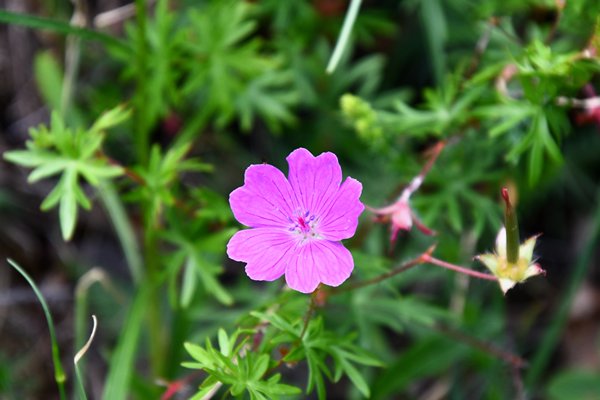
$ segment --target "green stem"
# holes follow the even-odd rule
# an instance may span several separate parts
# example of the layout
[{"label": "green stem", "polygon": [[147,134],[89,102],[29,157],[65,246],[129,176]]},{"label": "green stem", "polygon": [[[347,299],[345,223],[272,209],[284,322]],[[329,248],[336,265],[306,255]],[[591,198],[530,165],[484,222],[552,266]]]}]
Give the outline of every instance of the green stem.
[{"label": "green stem", "polygon": [[130,273],[135,283],[139,284],[143,276],[143,264],[138,244],[133,228],[130,223],[129,218],[122,203],[116,193],[112,185],[107,181],[98,186],[97,191],[104,206],[110,218],[118,237],[125,256]]},{"label": "green stem", "polygon": [[138,160],[141,165],[145,165],[147,161],[149,152],[149,129],[146,125],[143,112],[144,104],[147,100],[146,80],[151,79],[144,72],[147,68],[147,43],[146,39],[147,21],[147,11],[146,0],[135,0],[137,31],[137,36],[136,60],[138,73],[135,97],[134,120],[135,118],[135,143]]},{"label": "green stem", "polygon": [[503,188],[501,193],[505,203],[505,219],[507,260],[509,263],[516,264],[519,258],[519,248],[520,244],[518,222],[516,213],[510,200],[507,188]]},{"label": "green stem", "polygon": [[148,325],[150,361],[153,373],[157,376],[162,375],[167,351],[164,331],[165,327],[161,310],[160,297],[156,294],[160,287],[161,278],[159,269],[160,265],[159,263],[160,257],[158,251],[157,228],[150,219],[145,228],[144,243],[144,256],[146,263],[147,274],[146,279],[150,284],[152,288],[152,294],[148,300],[146,317]]},{"label": "green stem", "polygon": [[[65,69],[63,83],[60,106],[60,113],[64,120],[65,119],[73,96],[74,88],[80,61],[81,51],[81,38],[70,34],[66,39],[65,58]],[[79,26],[79,24],[85,25],[86,14],[82,0],[74,1],[75,8],[71,22],[71,26]]]},{"label": "green stem", "polygon": [[[587,270],[590,265],[592,257],[600,239],[600,202],[595,202],[598,206],[595,212],[594,218],[591,226],[591,230],[587,236],[587,240],[583,245],[580,252],[572,274],[568,283],[567,288],[562,297],[557,303],[559,307],[556,313],[553,314],[552,322],[548,328],[544,330],[545,334],[527,372],[525,380],[527,386],[532,387],[536,383],[547,364],[560,339],[562,333],[566,324],[567,319],[574,297],[585,278]],[[595,198],[600,199],[600,190]]]},{"label": "green stem", "polygon": [[345,17],[342,29],[333,53],[327,66],[326,71],[329,75],[334,72],[342,56],[344,50],[347,46],[352,28],[354,24],[358,14],[362,0],[352,0]]},{"label": "green stem", "polygon": [[125,324],[122,329],[116,348],[112,354],[107,378],[104,385],[103,400],[124,400],[128,398],[130,382],[135,370],[135,358],[142,328],[144,315],[150,299],[153,288],[148,284],[143,284],[137,289],[136,294],[125,319]]},{"label": "green stem", "polygon": [[66,376],[60,360],[60,353],[57,339],[54,327],[54,323],[48,306],[42,294],[32,279],[17,263],[10,259],[7,259],[8,263],[23,276],[32,288],[40,303],[43,309],[47,322],[51,339],[52,347],[52,355],[55,373],[54,375],[59,391],[60,400],[67,400],[65,389]]}]

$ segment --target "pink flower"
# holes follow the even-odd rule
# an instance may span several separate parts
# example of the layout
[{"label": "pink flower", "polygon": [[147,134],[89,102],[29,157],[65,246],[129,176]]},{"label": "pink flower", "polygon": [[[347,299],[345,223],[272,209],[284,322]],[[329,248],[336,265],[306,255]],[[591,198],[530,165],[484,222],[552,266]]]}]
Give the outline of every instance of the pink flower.
[{"label": "pink flower", "polygon": [[245,262],[247,275],[254,280],[273,281],[285,274],[286,282],[290,288],[305,293],[313,292],[320,283],[337,287],[350,276],[354,266],[352,255],[340,241],[352,237],[356,230],[359,216],[365,208],[359,199],[362,189],[361,183],[349,176],[342,184],[342,172],[336,156],[332,153],[327,152],[315,157],[306,149],[300,148],[288,155],[289,173],[287,179],[279,169],[267,164],[252,165],[246,169],[244,185],[234,190],[230,195],[230,205],[236,220],[252,229],[241,230],[232,237],[227,246],[228,256],[233,260]]},{"label": "pink flower", "polygon": [[385,223],[391,220],[390,228],[391,232],[390,242],[394,243],[400,230],[410,231],[412,227],[413,223],[425,234],[430,235],[435,235],[434,231],[427,227],[420,221],[412,210],[409,203],[410,196],[419,188],[424,178],[420,175],[415,178],[412,181],[404,190],[396,202],[389,206],[381,208],[373,208],[369,207],[369,210],[377,216],[377,221]]},{"label": "pink flower", "polygon": [[377,216],[377,222],[386,223],[391,220],[390,231],[391,231],[390,242],[395,243],[399,230],[410,231],[414,223],[420,231],[427,235],[435,235],[434,231],[423,224],[416,216],[410,207],[409,202],[401,197],[393,204],[389,206],[381,208],[368,208]]},{"label": "pink flower", "polygon": [[410,206],[409,201],[413,193],[420,188],[426,176],[441,152],[446,145],[444,141],[438,141],[429,151],[429,158],[418,175],[414,177],[398,198],[394,204],[381,208],[374,208],[368,207],[368,209],[376,215],[376,222],[387,223],[391,220],[390,228],[391,232],[390,240],[393,245],[400,230],[410,231],[412,227],[413,223],[426,235],[435,235],[434,231],[424,225],[417,217]]}]

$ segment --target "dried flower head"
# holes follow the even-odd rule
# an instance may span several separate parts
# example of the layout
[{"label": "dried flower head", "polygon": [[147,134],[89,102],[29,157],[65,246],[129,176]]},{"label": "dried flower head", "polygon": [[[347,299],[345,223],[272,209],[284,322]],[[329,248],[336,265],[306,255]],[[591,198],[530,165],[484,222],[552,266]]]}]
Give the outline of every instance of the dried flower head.
[{"label": "dried flower head", "polygon": [[251,228],[237,232],[227,244],[227,253],[233,260],[245,262],[247,275],[254,280],[273,281],[284,275],[289,288],[305,293],[313,292],[320,283],[331,286],[338,286],[350,276],[354,266],[352,255],[340,241],[352,237],[356,230],[359,216],[365,208],[359,199],[362,189],[361,183],[349,176],[342,184],[342,172],[335,154],[327,152],[315,157],[306,149],[300,148],[288,155],[289,173],[287,179],[279,169],[267,164],[252,165],[246,169],[244,185],[230,193],[230,204],[235,217],[241,223]]},{"label": "dried flower head", "polygon": [[533,252],[536,242],[538,236],[531,237],[522,244],[519,244],[518,223],[516,213],[511,202],[507,188],[503,188],[501,193],[505,204],[505,226],[499,232],[496,239],[496,250],[495,254],[485,254],[475,257],[480,261],[496,276],[504,294],[517,284],[522,282],[530,277],[546,273],[533,259]]},{"label": "dried flower head", "polygon": [[533,252],[538,236],[534,236],[528,239],[519,246],[519,255],[516,262],[510,262],[507,257],[506,234],[506,229],[503,227],[499,232],[496,239],[496,245],[495,254],[488,253],[477,256],[476,259],[482,262],[497,278],[503,293],[505,293],[517,284],[523,282],[533,276],[546,273],[537,262],[533,259]]}]

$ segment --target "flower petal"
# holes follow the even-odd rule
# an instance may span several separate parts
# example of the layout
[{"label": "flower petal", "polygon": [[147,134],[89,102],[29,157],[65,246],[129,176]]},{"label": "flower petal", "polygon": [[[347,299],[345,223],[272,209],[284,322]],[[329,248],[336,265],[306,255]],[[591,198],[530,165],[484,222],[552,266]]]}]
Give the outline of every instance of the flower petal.
[{"label": "flower petal", "polygon": [[532,258],[533,256],[533,252],[536,242],[537,239],[539,235],[536,235],[531,237],[524,242],[524,243],[520,245],[519,253],[519,257],[522,258],[526,259],[528,264],[531,263]]},{"label": "flower petal", "polygon": [[530,264],[526,270],[523,279],[523,281],[529,278],[540,274],[545,275],[546,271],[542,269],[540,265],[536,263],[532,264]]},{"label": "flower petal", "polygon": [[474,258],[476,259],[485,265],[492,273],[492,274],[497,275],[498,267],[498,256],[494,254],[491,254],[487,253],[485,254],[479,255]]},{"label": "flower petal", "polygon": [[330,152],[323,153],[315,157],[307,150],[303,148],[299,148],[291,153],[287,158],[289,169],[288,179],[295,194],[299,206],[304,210],[301,211],[307,211],[314,215],[321,215],[322,210],[328,208],[339,189],[342,178],[341,168],[336,155]]},{"label": "flower petal", "polygon": [[295,251],[295,255],[290,256],[288,265],[286,271],[286,281],[289,287],[295,290],[305,293],[310,293],[314,291],[321,282],[330,286],[338,286],[348,278],[353,270],[354,264],[351,253],[339,242],[333,242],[325,240],[314,240],[298,247]]},{"label": "flower petal", "polygon": [[295,244],[294,238],[287,231],[280,229],[263,227],[243,230],[237,232],[230,240],[227,246],[227,254],[232,259],[238,261],[246,262],[246,273],[251,279],[256,280],[272,281],[282,276],[285,272],[287,261]]},{"label": "flower petal", "polygon": [[291,187],[283,173],[273,166],[266,164],[252,165],[246,169],[245,174],[244,185],[234,190],[230,195],[229,202],[235,218],[241,223],[250,227],[283,227],[289,225],[289,217],[297,207]]},{"label": "flower petal", "polygon": [[358,181],[352,178],[348,177],[340,188],[327,209],[322,211],[319,222],[318,232],[326,239],[336,241],[349,238],[353,236],[356,230],[358,223],[358,218],[364,209],[364,205],[359,200],[362,190],[362,184]]},{"label": "flower petal", "polygon": [[506,242],[506,231],[505,227],[502,227],[498,233],[496,240],[496,253],[500,256],[505,258],[507,257]]},{"label": "flower petal", "polygon": [[504,294],[507,294],[505,293],[516,285],[516,282],[510,279],[504,278],[499,278],[498,281],[502,291],[503,291]]}]

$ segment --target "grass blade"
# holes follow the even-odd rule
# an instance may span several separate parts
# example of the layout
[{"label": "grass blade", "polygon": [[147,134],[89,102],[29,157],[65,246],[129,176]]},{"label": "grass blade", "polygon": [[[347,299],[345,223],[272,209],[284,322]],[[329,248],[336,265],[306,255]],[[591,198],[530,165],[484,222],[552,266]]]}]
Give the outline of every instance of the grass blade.
[{"label": "grass blade", "polygon": [[52,345],[52,355],[55,373],[55,380],[58,386],[60,398],[62,400],[66,400],[65,384],[66,376],[60,360],[60,354],[52,317],[48,306],[41,292],[32,279],[17,263],[10,259],[6,259],[8,263],[23,276],[32,288],[42,306],[47,322],[49,329]]},{"label": "grass blade", "polygon": [[124,400],[128,398],[129,386],[134,367],[134,361],[140,334],[147,305],[149,301],[149,296],[152,291],[150,286],[142,286],[138,291],[125,320],[126,322],[122,330],[123,333],[111,358],[108,376],[105,386],[103,396],[103,400]]},{"label": "grass blade", "polygon": [[127,50],[127,46],[120,40],[112,36],[94,30],[73,26],[66,22],[27,14],[10,12],[5,10],[0,10],[0,23],[5,23],[24,26],[31,28],[43,30],[48,30],[62,34],[73,34],[85,40],[92,40],[101,42],[108,46],[118,47]]},{"label": "grass blade", "polygon": [[92,315],[93,325],[92,331],[87,341],[74,357],[74,367],[78,385],[79,395],[82,400],[87,400],[81,372],[78,365],[79,361],[85,354],[91,345],[95,335],[97,327],[97,320],[95,316],[96,315]]},{"label": "grass blade", "polygon": [[358,14],[362,0],[352,0],[345,17],[341,32],[332,55],[326,69],[326,73],[330,74],[334,72],[340,60],[349,40],[350,34]]}]

